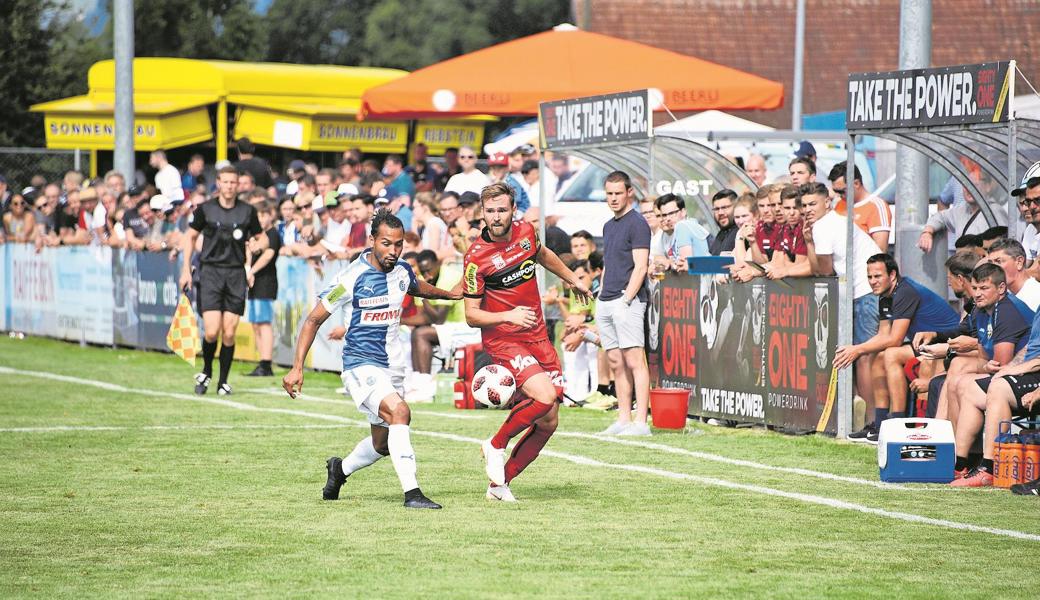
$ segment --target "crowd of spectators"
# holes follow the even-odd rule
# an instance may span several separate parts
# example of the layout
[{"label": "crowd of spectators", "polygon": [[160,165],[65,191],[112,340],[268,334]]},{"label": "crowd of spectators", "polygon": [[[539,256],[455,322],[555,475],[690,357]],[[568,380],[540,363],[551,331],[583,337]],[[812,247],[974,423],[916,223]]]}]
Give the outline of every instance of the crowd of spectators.
[{"label": "crowd of spectators", "polygon": [[[836,164],[821,182],[811,144],[803,143],[784,177],[767,182],[764,161],[754,154],[745,161],[747,174],[759,187],[754,191],[719,190],[710,197],[710,223],[695,218],[686,198],[672,193],[636,201],[626,176],[603,185],[615,217],[606,225],[602,241],[583,229],[570,235],[557,227],[558,215],[546,216],[545,243],[597,293],[608,292],[593,305],[578,304],[550,276],[543,301],[550,334],[562,346],[566,385],[565,403],[603,409],[619,406],[619,421],[607,433],[648,434],[640,360],[618,340],[630,334],[613,324],[626,311],[642,311],[646,301],[641,279],[687,269],[687,257],[733,256],[729,272],[719,282],[836,275],[851,278],[854,297],[853,344],[837,349],[834,366],[854,369],[855,392],[868,404],[868,424],[849,439],[876,443],[881,422],[913,413],[949,419],[956,426],[958,485],[989,485],[992,481],[993,440],[999,420],[1030,412],[1040,387],[1040,324],[1034,319],[1040,299],[1040,177],[1029,178],[1010,194],[1026,227],[1016,239],[1009,239],[1007,226],[990,227],[971,194],[950,187],[917,242],[923,252],[946,252],[950,290],[934,290],[904,275],[889,251],[893,230],[892,207],[865,187],[859,169]],[[275,259],[279,256],[301,257],[321,274],[331,261],[353,261],[365,248],[374,211],[384,208],[396,214],[406,226],[404,258],[420,276],[447,290],[462,278],[462,257],[482,231],[479,193],[486,185],[502,182],[512,187],[518,204],[515,218],[539,221],[539,153],[529,145],[486,157],[487,171],[478,168],[479,153],[472,147],[449,148],[441,161],[429,161],[422,143],[407,158],[389,154],[381,162],[349,149],[334,169],[292,159],[283,175],[275,171],[247,139],[237,141],[238,199],[256,206],[265,232],[250,244],[259,297],[276,297]],[[175,255],[195,207],[209,199],[214,189],[203,157],[194,155],[180,171],[158,150],[149,155],[154,180],[126,182],[118,171],[88,182],[74,171],[51,183],[38,176],[21,189],[0,176],[2,240],[44,247],[94,244]],[[432,397],[436,361],[451,361],[451,349],[479,335],[466,325],[460,303],[415,300],[408,302],[401,322],[413,356],[408,399],[418,401]],[[566,156],[549,156],[548,192],[557,195],[572,175]],[[853,185],[853,273],[846,273],[847,186]],[[994,182],[979,182],[999,223],[1007,223],[1007,211]],[[270,325],[253,321],[263,363],[270,371]],[[602,282],[613,260],[631,279]],[[948,242],[941,251],[932,240],[944,231]],[[980,434],[983,452],[971,454]]]}]

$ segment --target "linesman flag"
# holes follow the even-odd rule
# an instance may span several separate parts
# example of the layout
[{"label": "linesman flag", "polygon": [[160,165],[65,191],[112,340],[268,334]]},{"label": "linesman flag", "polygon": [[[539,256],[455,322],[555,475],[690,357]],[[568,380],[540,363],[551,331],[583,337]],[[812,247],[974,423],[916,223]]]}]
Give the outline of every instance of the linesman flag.
[{"label": "linesman flag", "polygon": [[199,334],[197,316],[186,294],[181,294],[166,340],[167,345],[170,350],[193,366],[195,366],[195,359],[201,348],[201,342]]}]

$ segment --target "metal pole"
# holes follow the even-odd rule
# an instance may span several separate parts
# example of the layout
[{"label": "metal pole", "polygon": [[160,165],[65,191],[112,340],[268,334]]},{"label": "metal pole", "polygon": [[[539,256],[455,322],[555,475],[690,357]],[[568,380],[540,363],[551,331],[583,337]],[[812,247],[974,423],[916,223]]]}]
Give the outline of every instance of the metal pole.
[{"label": "metal pole", "polygon": [[[929,162],[926,156],[901,144],[897,148],[897,187],[895,212],[896,238],[896,258],[903,274],[909,276],[933,290],[946,290],[945,260],[947,256],[945,236],[933,236],[933,251],[923,254],[916,246],[929,214],[928,167]],[[931,31],[932,13],[930,0],[901,0],[899,66],[900,70],[929,67],[931,58]],[[956,235],[960,232],[947,232],[948,235]]]},{"label": "metal pole", "polygon": [[[854,169],[847,166],[855,164],[855,135],[849,135],[847,143],[846,196],[846,232],[845,275],[844,280],[839,279],[839,313],[838,346],[847,346],[853,344],[853,311],[855,271],[857,261],[864,262],[870,257],[854,256],[854,235],[855,221],[853,208],[855,204],[854,186],[849,182],[854,181]],[[853,366],[839,371],[837,389],[837,439],[845,439],[851,431],[853,419]]]},{"label": "metal pole", "polygon": [[805,13],[805,0],[797,0],[796,21],[793,98],[792,103],[792,119],[791,130],[796,131],[801,131],[803,84],[804,57]]},{"label": "metal pole", "polygon": [[115,125],[114,168],[124,175],[128,188],[133,184],[135,172],[134,147],[133,60],[134,54],[134,13],[133,0],[113,0],[115,78]]},{"label": "metal pole", "polygon": [[216,115],[216,161],[221,161],[228,160],[228,128],[227,101],[225,96],[221,96],[218,101]]},{"label": "metal pole", "polygon": [[74,151],[74,170],[81,173],[81,150],[77,147]]},{"label": "metal pole", "polygon": [[[1017,160],[1018,156],[1017,137],[1014,108],[1015,83],[1017,74],[1017,61],[1011,59],[1008,69],[1009,74],[1008,107],[1008,159],[1007,190],[1011,190],[1017,187],[1019,181],[1017,173]],[[1009,197],[1008,216],[1009,236],[1013,239],[1021,240],[1023,232],[1026,226],[1021,214],[1016,208],[1014,198]]]}]

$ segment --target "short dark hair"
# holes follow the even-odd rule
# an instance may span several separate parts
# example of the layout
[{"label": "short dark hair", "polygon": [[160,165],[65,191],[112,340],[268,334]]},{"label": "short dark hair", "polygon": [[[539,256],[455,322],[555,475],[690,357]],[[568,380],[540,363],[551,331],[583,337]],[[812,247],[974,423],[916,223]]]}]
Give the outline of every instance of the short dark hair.
[{"label": "short dark hair", "polygon": [[480,200],[482,204],[486,201],[502,195],[506,195],[509,196],[511,204],[515,204],[515,197],[513,189],[511,186],[504,182],[489,184],[483,188],[480,195]]},{"label": "short dark hair", "polygon": [[240,155],[241,154],[253,154],[255,151],[255,146],[248,137],[244,137],[236,140],[236,147]]},{"label": "short dark hair", "polygon": [[983,241],[988,241],[1008,237],[1008,228],[1005,226],[994,226],[982,232],[980,236]]},{"label": "short dark hair", "polygon": [[801,193],[800,190],[800,186],[792,185],[785,185],[781,191],[780,197],[781,203],[787,199],[795,199],[800,204]]},{"label": "short dark hair", "polygon": [[810,182],[798,186],[799,196],[812,195],[821,195],[826,198],[829,197],[829,190],[825,184],[818,182]]},{"label": "short dark hair", "polygon": [[1014,259],[1021,258],[1026,259],[1026,254],[1024,248],[1021,243],[1016,240],[1006,238],[1002,238],[996,240],[990,247],[988,252],[1002,251],[1010,257]]},{"label": "short dark hair", "polygon": [[458,147],[447,147],[444,152],[444,154],[450,153],[452,152],[456,153],[460,152]]},{"label": "short dark hair", "polygon": [[738,194],[734,190],[728,189],[722,189],[714,194],[711,199],[711,203],[714,204],[718,200],[729,198],[732,201],[736,201]]},{"label": "short dark hair", "polygon": [[386,161],[393,162],[399,165],[404,165],[403,159],[400,155],[396,154],[390,154],[386,156]]},{"label": "short dark hair", "polygon": [[594,236],[589,232],[585,230],[578,230],[571,235],[571,238],[583,238],[590,242],[594,242]]},{"label": "short dark hair", "polygon": [[314,175],[310,173],[306,173],[302,176],[301,176],[297,182],[297,184],[305,184],[311,187],[316,187],[316,180]]},{"label": "short dark hair", "polygon": [[623,171],[615,170],[607,175],[604,181],[604,185],[607,183],[623,182],[625,186],[626,190],[632,188],[631,179],[628,174]]},{"label": "short dark hair", "polygon": [[795,157],[789,164],[789,168],[796,164],[805,164],[810,174],[815,175],[817,171],[815,163],[810,159],[806,157]]},{"label": "short dark hair", "polygon": [[418,262],[419,253],[414,251],[405,253],[400,258],[405,261],[411,260],[415,260]]},{"label": "short dark hair", "polygon": [[338,167],[341,167],[345,165],[355,168],[359,166],[359,162],[353,157],[349,157],[339,162]]},{"label": "short dark hair", "polygon": [[404,229],[402,221],[391,212],[385,209],[381,209],[376,211],[371,221],[371,234],[374,238],[377,234],[380,226],[386,226],[391,229]]},{"label": "short dark hair", "polygon": [[437,255],[435,251],[428,249],[420,251],[416,257],[416,263],[429,262],[440,263]]},{"label": "short dark hair", "polygon": [[956,252],[946,260],[945,265],[946,269],[955,276],[970,277],[980,259],[976,253],[969,250]]},{"label": "short dark hair", "polygon": [[575,271],[580,268],[585,270],[591,273],[591,268],[588,260],[584,259],[575,259],[567,263],[567,267],[572,271]]},{"label": "short dark hair", "polygon": [[983,245],[983,241],[981,236],[977,234],[964,234],[955,241],[955,249],[960,249],[970,247],[976,247],[981,248]]},{"label": "short dark hair", "polygon": [[533,170],[538,170],[540,167],[538,160],[525,160],[522,165],[520,171],[522,174],[526,174]]},{"label": "short dark hair", "polygon": [[893,257],[886,253],[879,253],[868,258],[866,262],[867,265],[880,263],[884,264],[887,273],[895,273],[896,276],[899,276],[899,269],[898,265]]},{"label": "short dark hair", "polygon": [[[847,174],[847,160],[834,165],[829,173],[828,178],[829,181],[833,182],[840,178],[846,178]],[[858,167],[854,165],[854,181],[859,181],[862,183],[861,173]]]},{"label": "short dark hair", "polygon": [[255,178],[251,172],[245,170],[241,170],[237,172],[239,177],[245,176],[247,177],[255,183]]},{"label": "short dark hair", "polygon": [[681,196],[670,193],[659,196],[654,202],[654,206],[659,210],[665,205],[671,202],[675,202],[678,209],[685,209],[685,204],[684,200]]},{"label": "short dark hair", "polygon": [[604,267],[603,258],[603,254],[599,251],[595,251],[589,254],[588,261],[593,270],[600,270]]},{"label": "short dark hair", "polygon": [[984,263],[974,268],[971,274],[971,279],[978,282],[989,280],[996,286],[1007,283],[1006,275],[1003,268],[993,263]]}]

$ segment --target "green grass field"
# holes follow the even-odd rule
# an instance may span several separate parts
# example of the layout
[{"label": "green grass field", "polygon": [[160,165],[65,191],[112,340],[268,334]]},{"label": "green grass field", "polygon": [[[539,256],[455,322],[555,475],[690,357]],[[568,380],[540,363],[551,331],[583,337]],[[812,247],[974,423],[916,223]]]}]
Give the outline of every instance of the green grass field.
[{"label": "green grass field", "polygon": [[1036,598],[1031,576],[1040,547],[1040,502],[994,490],[952,490],[940,485],[879,486],[874,449],[818,437],[789,437],[763,431],[692,427],[626,443],[590,436],[609,424],[609,414],[565,408],[559,432],[543,455],[512,485],[520,504],[487,503],[478,441],[495,431],[505,413],[457,410],[444,404],[415,406],[412,426],[422,488],[444,511],[409,511],[401,506],[400,488],[388,459],[349,478],[339,502],[320,500],[327,456],[346,454],[367,431],[353,405],[333,393],[339,379],[331,374],[308,374],[302,400],[277,394],[280,380],[241,377],[253,365],[235,364],[232,398],[191,395],[193,369],[172,355],[92,348],[39,339],[0,341],[0,597],[168,596],[439,598],[557,597],[578,598],[820,598]]}]

